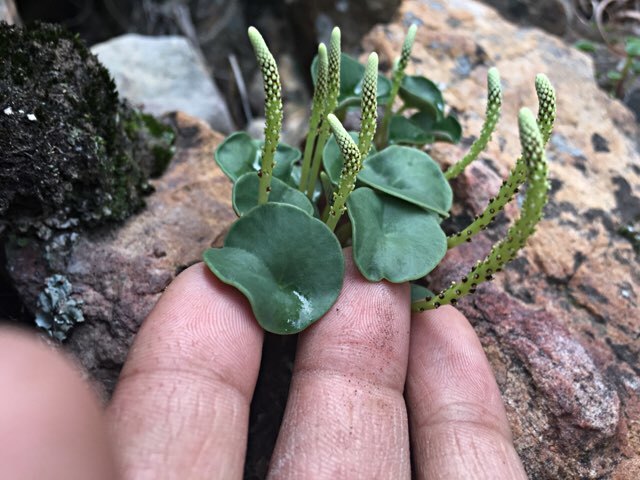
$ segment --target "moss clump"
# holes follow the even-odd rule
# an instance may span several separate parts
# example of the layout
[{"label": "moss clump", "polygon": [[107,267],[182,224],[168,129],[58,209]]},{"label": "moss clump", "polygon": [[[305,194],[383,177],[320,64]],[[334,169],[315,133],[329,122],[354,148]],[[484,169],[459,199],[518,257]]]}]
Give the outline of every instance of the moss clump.
[{"label": "moss clump", "polygon": [[60,27],[42,24],[26,29],[0,24],[0,117],[0,221],[11,230],[42,236],[38,231],[44,225],[50,229],[65,229],[79,227],[92,227],[111,221],[121,221],[144,205],[143,196],[150,191],[147,177],[160,174],[167,164],[172,152],[173,132],[150,116],[142,114],[118,99],[114,84],[107,71],[76,36]]}]

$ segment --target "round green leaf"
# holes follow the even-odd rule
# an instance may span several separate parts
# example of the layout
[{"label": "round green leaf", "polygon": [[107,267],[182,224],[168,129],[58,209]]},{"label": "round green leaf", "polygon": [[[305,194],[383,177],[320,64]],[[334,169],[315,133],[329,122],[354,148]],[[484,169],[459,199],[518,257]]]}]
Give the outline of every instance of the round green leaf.
[{"label": "round green leaf", "polygon": [[423,152],[414,148],[393,145],[365,159],[362,170],[358,176],[358,180],[375,189],[414,204],[425,209],[433,211],[443,216],[447,216],[452,204],[452,191],[439,166],[430,156]]},{"label": "round green leaf", "polygon": [[420,146],[428,143],[432,143],[435,139],[433,135],[432,136],[409,119],[401,115],[395,115],[391,118],[389,130],[389,144],[401,144],[416,145]]},{"label": "round green leaf", "polygon": [[204,252],[204,262],[221,281],[237,288],[246,296],[259,323],[265,330],[280,334],[290,334],[302,331],[325,314],[337,299],[342,287],[344,272],[344,261],[341,248],[337,239],[325,224],[293,206],[275,203],[267,203],[254,208],[234,223],[228,233],[222,248],[211,248]]},{"label": "round green leaf", "polygon": [[412,303],[416,302],[421,301],[428,297],[435,297],[434,293],[430,290],[420,285],[413,283],[410,284],[411,294],[411,301]]},{"label": "round green leaf", "polygon": [[[341,54],[340,77],[340,89],[337,110],[340,110],[350,106],[355,106],[359,105],[362,92],[362,83],[365,67],[352,57],[343,53]],[[379,74],[378,79],[377,88],[379,103],[382,103],[382,100],[389,95],[391,88],[391,82],[385,77]],[[312,80],[315,86],[317,78],[317,54],[312,63],[311,68]]]},{"label": "round green leaf", "polygon": [[385,279],[395,283],[399,283],[423,277],[435,268],[444,256],[447,250],[446,236],[439,225],[439,219],[437,215],[403,201],[367,188],[357,188],[347,199],[347,209],[353,228],[353,254],[355,262],[363,276],[371,281],[379,281]]},{"label": "round green leaf", "polygon": [[[256,172],[250,172],[241,176],[234,185],[233,189],[232,198],[233,208],[240,217],[253,208],[258,205],[259,178]],[[314,208],[307,196],[298,190],[289,186],[284,182],[274,177],[271,182],[271,189],[268,200],[271,203],[282,203],[292,205],[301,209],[310,215],[314,215]]]},{"label": "round green leaf", "polygon": [[415,108],[422,111],[427,111],[440,118],[443,116],[444,106],[444,100],[441,91],[433,81],[421,76],[410,76],[406,75],[403,79],[399,92],[399,94],[407,107],[411,108]]},{"label": "round green leaf", "polygon": [[450,115],[445,118],[437,122],[432,128],[429,133],[433,135],[437,141],[449,142],[454,144],[460,141],[462,134],[462,128],[457,119],[453,116]]},{"label": "round green leaf", "polygon": [[223,172],[234,182],[242,175],[256,170],[253,166],[257,155],[259,155],[256,145],[249,135],[244,132],[235,132],[230,135],[219,145],[214,154],[216,162]]},{"label": "round green leaf", "polygon": [[[254,140],[245,132],[235,132],[229,136],[220,144],[215,153],[215,160],[223,172],[234,182],[245,173],[258,171],[261,167],[260,163],[263,141],[259,140]],[[282,143],[278,143],[274,159],[276,164],[273,175],[278,178],[285,180],[290,177],[293,165],[302,155],[298,149]]]},{"label": "round green leaf", "polygon": [[455,117],[450,115],[445,118],[439,119],[435,118],[430,112],[420,111],[409,117],[412,123],[423,130],[427,134],[432,135],[435,141],[442,141],[452,143],[457,143],[461,140],[462,130],[461,126]]}]

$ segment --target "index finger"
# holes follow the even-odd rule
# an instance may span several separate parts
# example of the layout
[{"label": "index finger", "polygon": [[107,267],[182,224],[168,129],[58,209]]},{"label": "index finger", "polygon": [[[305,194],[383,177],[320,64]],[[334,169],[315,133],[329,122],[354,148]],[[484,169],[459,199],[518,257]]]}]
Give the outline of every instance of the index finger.
[{"label": "index finger", "polygon": [[197,264],[184,271],[169,287],[142,326],[131,349],[112,402],[108,410],[116,443],[116,452],[124,478],[217,478],[226,479],[241,478],[247,441],[249,407],[258,374],[263,337],[263,332],[254,319],[247,301],[236,289],[223,284],[202,264]]}]

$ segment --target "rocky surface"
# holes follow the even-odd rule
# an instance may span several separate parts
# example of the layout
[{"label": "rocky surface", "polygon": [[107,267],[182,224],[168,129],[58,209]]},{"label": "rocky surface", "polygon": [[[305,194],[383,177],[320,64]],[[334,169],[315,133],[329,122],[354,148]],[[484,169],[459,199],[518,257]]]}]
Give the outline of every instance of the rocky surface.
[{"label": "rocky surface", "polygon": [[63,252],[56,252],[54,264],[38,243],[31,243],[25,246],[9,245],[7,267],[24,301],[34,310],[38,310],[38,297],[45,289],[45,279],[60,273],[71,285],[73,297],[81,300],[85,322],[77,325],[70,333],[66,348],[74,352],[93,377],[111,391],[134,334],[164,289],[180,271],[200,258],[201,254],[235,217],[230,204],[231,184],[214,165],[212,151],[223,137],[213,133],[202,121],[178,113],[173,120],[177,135],[176,154],[167,172],[158,181],[152,181],[156,191],[148,200],[146,210],[129,218],[120,228],[77,234]]},{"label": "rocky surface", "polygon": [[92,47],[92,51],[106,67],[114,79],[120,95],[152,114],[157,115],[173,111],[182,111],[206,121],[215,129],[224,133],[228,133],[233,130],[233,124],[224,99],[213,82],[202,59],[186,38],[177,36],[152,37],[133,34],[127,34]]},{"label": "rocky surface", "polygon": [[[420,23],[410,69],[444,85],[446,101],[457,112],[466,136],[461,146],[437,145],[430,153],[445,166],[461,156],[480,129],[484,112],[486,71],[495,64],[502,72],[505,94],[503,119],[488,150],[453,186],[460,203],[449,227],[460,227],[483,208],[519,155],[515,114],[521,106],[535,107],[534,74],[544,71],[558,88],[559,120],[548,150],[552,189],[546,216],[524,253],[501,274],[458,305],[477,329],[495,372],[504,397],[517,448],[532,479],[611,478],[620,480],[640,478],[640,327],[638,258],[633,246],[618,230],[640,217],[640,134],[630,112],[595,86],[590,58],[537,29],[515,27],[503,20],[493,10],[474,0],[405,0],[396,22],[375,28],[364,41],[365,50],[377,50],[385,66],[398,54],[408,24]],[[57,266],[48,263],[33,245],[15,246],[8,253],[10,272],[26,303],[34,309],[48,277],[61,272],[72,285],[72,298],[82,299],[85,322],[73,328],[67,344],[94,376],[110,390],[135,331],[166,285],[182,268],[194,261],[234,217],[229,202],[230,184],[213,165],[211,153],[221,136],[211,133],[205,124],[179,114],[173,119],[178,133],[176,156],[165,176],[153,183],[157,192],[149,198],[147,209],[130,219],[118,230],[82,234],[66,247]],[[487,249],[518,211],[512,204],[483,236],[452,251],[431,282],[442,285],[462,275]]]},{"label": "rocky surface", "polygon": [[[479,288],[475,295],[460,301],[459,308],[470,318],[480,335],[497,376],[507,407],[517,447],[531,478],[640,478],[640,324],[638,258],[632,244],[617,231],[640,216],[640,134],[631,113],[596,87],[590,58],[537,29],[516,27],[502,20],[493,10],[473,0],[438,1],[406,1],[395,24],[375,28],[365,41],[365,50],[377,50],[387,62],[399,52],[404,33],[411,21],[420,23],[410,68],[446,86],[445,100],[458,112],[466,136],[477,135],[484,117],[486,69],[494,65],[500,69],[505,90],[503,116],[490,147],[463,177],[454,182],[454,192],[463,202],[454,223],[460,228],[482,209],[514,163],[519,151],[516,122],[517,110],[523,106],[536,107],[533,79],[539,71],[547,74],[558,90],[558,123],[548,149],[552,190],[545,218],[525,250],[493,283]],[[482,257],[498,234],[490,228],[485,235],[452,251],[432,282],[442,286],[464,274],[477,259]],[[473,138],[467,137],[461,146],[436,146],[430,153],[445,165],[460,157]],[[517,211],[513,205],[492,227],[501,232]]]}]

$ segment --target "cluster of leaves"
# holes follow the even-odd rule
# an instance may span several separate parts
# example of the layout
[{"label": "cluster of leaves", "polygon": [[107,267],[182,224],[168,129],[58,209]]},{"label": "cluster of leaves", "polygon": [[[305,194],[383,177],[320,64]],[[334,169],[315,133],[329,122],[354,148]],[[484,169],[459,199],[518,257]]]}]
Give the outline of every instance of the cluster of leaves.
[{"label": "cluster of leaves", "polygon": [[[466,155],[446,172],[418,146],[438,140],[454,142],[460,138],[460,126],[454,117],[446,115],[442,94],[434,83],[423,77],[404,75],[417,29],[410,27],[399,59],[395,62],[390,81],[378,73],[378,56],[372,52],[365,66],[341,52],[339,28],[334,28],[328,48],[321,43],[311,69],[315,84],[309,131],[303,152],[279,142],[282,119],[281,87],[276,63],[258,31],[250,27],[249,33],[264,80],[266,99],[265,141],[253,140],[244,132],[233,133],[216,149],[215,158],[222,171],[234,182],[232,204],[239,218],[229,230],[223,247],[205,250],[204,261],[220,280],[239,289],[246,296],[259,323],[268,331],[284,334],[299,332],[324,315],[337,299],[341,290],[344,274],[343,246],[352,245],[355,263],[364,277],[371,281],[407,282],[421,280],[439,264],[448,250],[483,230],[526,181],[528,186],[520,218],[483,261],[479,261],[467,277],[435,296],[419,285],[412,285],[413,310],[423,310],[458,301],[459,296],[472,292],[480,282],[490,279],[525,243],[542,214],[548,188],[544,145],[549,138],[555,117],[555,92],[544,74],[535,78],[540,107],[537,120],[527,108],[520,111],[519,124],[523,152],[497,196],[488,204],[486,211],[461,232],[448,238],[439,225],[451,209],[453,198],[449,182],[484,150],[499,119],[502,97],[499,73],[494,69],[489,69],[487,115],[480,135]],[[348,108],[361,109],[360,132],[347,132],[340,121]],[[385,104],[385,115],[377,126],[378,103]]]},{"label": "cluster of leaves", "polygon": [[[610,85],[610,92],[618,98],[623,98],[625,93],[625,85],[629,84],[640,75],[640,37],[635,36],[633,37],[627,37],[624,42],[624,51],[621,53],[622,59],[617,68],[607,71],[606,75]],[[588,53],[594,53],[597,49],[596,44],[587,40],[581,40],[575,43],[576,48]]]}]

